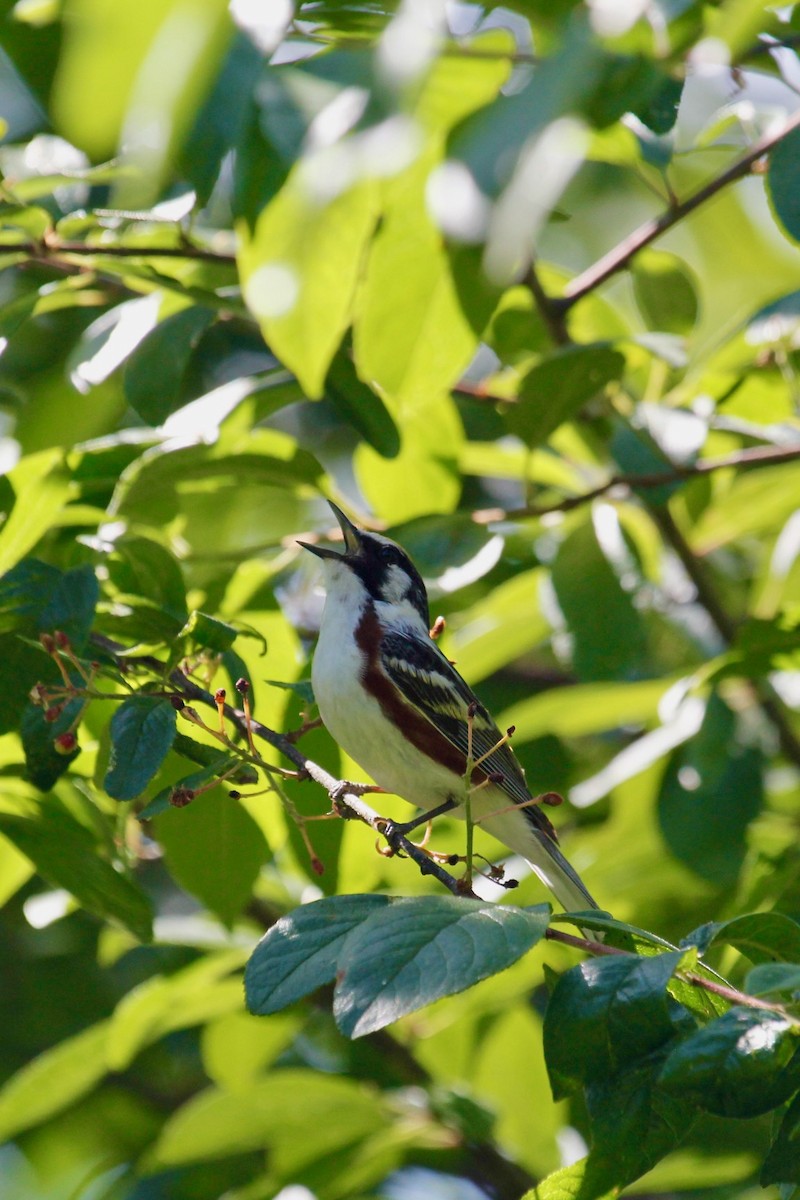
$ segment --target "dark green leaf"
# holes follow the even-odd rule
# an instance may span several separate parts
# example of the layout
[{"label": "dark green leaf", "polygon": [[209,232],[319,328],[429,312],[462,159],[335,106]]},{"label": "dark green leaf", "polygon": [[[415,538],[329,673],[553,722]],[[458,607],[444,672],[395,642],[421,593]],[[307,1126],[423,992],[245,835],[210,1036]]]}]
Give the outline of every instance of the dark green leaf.
[{"label": "dark green leaf", "polygon": [[186,588],[180,566],[172,554],[157,542],[141,537],[132,537],[119,539],[115,544],[115,552],[109,561],[109,575],[114,584],[121,592],[141,596],[163,609],[176,619],[185,619],[187,614],[186,601]]},{"label": "dark green leaf", "polygon": [[79,746],[65,754],[56,749],[56,739],[69,731],[81,710],[83,703],[79,698],[68,703],[55,722],[48,722],[41,707],[29,704],[24,708],[20,725],[20,731],[25,756],[26,776],[36,788],[44,792],[49,791],[66,771],[80,752]]},{"label": "dark green leaf", "polygon": [[674,854],[702,877],[720,886],[729,886],[736,880],[747,850],[746,838],[748,826],[763,804],[763,759],[759,750],[741,746],[733,713],[715,693],[711,695],[701,729],[693,738],[673,753],[662,781],[658,802],[659,823],[666,842]]},{"label": "dark green leaf", "polygon": [[190,306],[161,321],[139,344],[127,360],[124,376],[125,393],[129,403],[144,421],[152,425],[159,425],[184,402],[182,386],[190,360],[201,338],[215,318],[215,313],[207,309]]},{"label": "dark green leaf", "polygon": [[102,919],[109,919],[123,925],[142,941],[150,941],[152,916],[150,901],[136,885],[117,871],[99,855],[97,845],[88,830],[62,811],[50,807],[37,818],[0,812],[0,832],[31,860],[39,873],[54,887],[61,887],[70,892],[82,907]]},{"label": "dark green leaf", "polygon": [[544,1023],[544,1044],[549,1076],[555,1098],[559,1099],[586,1083],[606,1078],[627,1064],[648,1054],[672,1038],[675,1033],[667,987],[683,956],[681,951],[669,951],[653,956],[623,955],[589,960],[571,969],[559,981],[549,1001]]},{"label": "dark green leaf", "polygon": [[775,912],[743,914],[724,923],[710,923],[700,928],[683,940],[683,944],[695,944],[703,955],[713,945],[732,945],[755,964],[779,962],[795,963],[800,962],[800,924],[783,914]]},{"label": "dark green leaf", "polygon": [[156,818],[156,834],[175,879],[220,918],[223,923],[230,926],[248,901],[262,865],[269,859],[270,851],[261,828],[238,801],[228,796],[223,788],[215,788],[195,798],[186,808],[171,808]]},{"label": "dark green leaf", "polygon": [[576,528],[561,545],[552,570],[552,578],[559,604],[573,639],[573,659],[575,670],[582,680],[609,680],[640,672],[645,651],[645,635],[640,615],[602,551],[591,522],[587,521]]},{"label": "dark green leaf", "polygon": [[[218,763],[220,756],[220,752],[217,746],[199,742],[178,730],[171,751],[204,767]],[[231,783],[250,785],[255,784],[258,780],[258,774],[255,767],[243,761],[231,777]]]},{"label": "dark green leaf", "polygon": [[753,1117],[769,1111],[786,1101],[800,1086],[800,1056],[797,1027],[787,1018],[774,1012],[749,1008],[735,1007],[685,1039],[670,1053],[660,1075],[661,1084],[671,1091],[693,1099],[703,1108],[720,1116],[735,1117]]},{"label": "dark green leaf", "polygon": [[521,909],[452,897],[434,896],[402,900],[372,915],[348,937],[340,962],[333,1010],[338,1026],[348,1037],[359,1037],[374,1031],[442,997],[458,992],[511,965],[544,936],[549,920],[549,905]]},{"label": "dark green leaf", "polygon": [[340,349],[331,362],[325,382],[325,397],[332,403],[340,417],[347,422],[380,454],[388,458],[394,458],[400,450],[400,435],[392,416],[378,395],[358,378],[350,354],[344,349]]},{"label": "dark green leaf", "polygon": [[[137,815],[138,820],[143,821],[150,819],[169,809],[172,793],[177,789],[184,791],[193,791],[226,772],[237,760],[226,754],[220,754],[212,748],[203,746],[203,750],[209,750],[214,756],[213,761],[201,770],[186,776],[160,790]],[[230,788],[233,784],[233,777],[228,777],[225,781]]]},{"label": "dark green leaf", "polygon": [[625,359],[619,352],[605,345],[588,345],[562,350],[541,361],[526,375],[521,384],[518,401],[506,414],[509,428],[531,447],[536,447],[546,440],[559,425],[573,417],[610,382],[620,378],[625,368]]},{"label": "dark green leaf", "polygon": [[697,322],[699,307],[695,283],[687,266],[673,254],[662,251],[648,250],[635,257],[632,267],[632,274],[636,299],[649,329],[686,336],[691,332]]},{"label": "dark green leaf", "polygon": [[0,616],[13,622],[10,626],[33,636],[41,632],[52,632],[59,630],[66,634],[76,652],[83,653],[91,626],[99,593],[99,586],[93,569],[87,564],[65,572],[30,557],[22,561],[0,579]]},{"label": "dark green leaf", "polygon": [[238,632],[234,627],[219,619],[212,617],[205,613],[195,610],[190,615],[180,635],[191,637],[198,645],[219,653],[224,653],[230,649],[236,639]]},{"label": "dark green leaf", "polygon": [[745,990],[749,995],[758,996],[800,992],[800,964],[794,963],[763,963],[750,970],[745,981]]},{"label": "dark green leaf", "polygon": [[112,742],[110,764],[104,780],[104,786],[109,795],[118,800],[130,800],[139,796],[158,770],[172,745],[176,729],[176,712],[168,700],[138,696],[124,700],[114,714],[110,728]]},{"label": "dark green leaf", "polygon": [[610,1077],[600,1077],[588,1086],[586,1098],[591,1121],[592,1147],[589,1160],[596,1178],[621,1187],[637,1179],[677,1146],[696,1120],[697,1110],[693,1101],[665,1090],[658,1082],[658,1073],[665,1056],[666,1048],[661,1048],[648,1058],[634,1063],[621,1073]]},{"label": "dark green leaf", "polygon": [[773,213],[779,225],[792,241],[800,241],[800,129],[794,129],[780,141],[770,154],[767,175],[767,192]]},{"label": "dark green leaf", "polygon": [[761,1171],[760,1182],[763,1188],[775,1183],[787,1184],[791,1183],[796,1184],[800,1183],[800,1096],[796,1096],[789,1106],[767,1155]]},{"label": "dark green leaf", "polygon": [[334,979],[345,940],[354,928],[393,901],[382,895],[347,895],[327,898],[299,907],[279,920],[260,941],[248,962],[245,973],[245,991],[247,1006],[252,1013],[264,1015],[278,1011]]}]

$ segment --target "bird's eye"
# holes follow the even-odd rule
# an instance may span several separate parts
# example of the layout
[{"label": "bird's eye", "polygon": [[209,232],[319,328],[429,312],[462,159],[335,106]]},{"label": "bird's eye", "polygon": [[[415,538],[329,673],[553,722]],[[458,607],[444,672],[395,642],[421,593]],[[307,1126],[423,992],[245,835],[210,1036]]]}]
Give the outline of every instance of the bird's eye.
[{"label": "bird's eye", "polygon": [[395,550],[393,546],[387,545],[383,545],[380,547],[379,554],[380,560],[384,563],[389,564],[395,561]]}]

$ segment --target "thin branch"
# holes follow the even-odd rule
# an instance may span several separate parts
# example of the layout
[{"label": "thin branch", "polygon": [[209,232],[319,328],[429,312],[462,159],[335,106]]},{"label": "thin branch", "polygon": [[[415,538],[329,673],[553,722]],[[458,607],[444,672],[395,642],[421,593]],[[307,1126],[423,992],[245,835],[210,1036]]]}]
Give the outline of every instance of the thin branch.
[{"label": "thin branch", "polygon": [[[302,773],[325,789],[334,807],[344,819],[359,819],[386,839],[396,853],[403,853],[415,862],[423,875],[432,875],[455,896],[475,898],[474,893],[425,854],[424,850],[403,836],[393,823],[377,813],[359,796],[347,791],[347,781],[338,780],[323,768],[303,754],[283,735],[256,721],[250,716],[249,725],[254,735],[266,741],[291,761]],[[691,971],[678,973],[688,983],[714,993],[734,1003],[786,1013],[782,1006],[765,1002]],[[628,954],[633,953],[585,937],[581,937],[550,927],[544,932],[547,939],[571,946],[596,956]],[[183,671],[176,669],[169,676],[170,682],[181,695],[218,710],[218,704],[211,693],[187,677]],[[102,635],[92,633],[90,643],[115,659],[123,647]],[[249,721],[244,711],[225,704],[224,713],[245,737]],[[164,665],[153,656],[142,656],[133,661],[162,673]]]},{"label": "thin branch", "polygon": [[[743,992],[727,984],[710,979],[696,972],[679,970],[676,977],[689,984],[719,996],[732,1004],[778,1012],[794,1024],[799,1025],[800,1021],[789,1013],[783,1005],[767,1001]],[[592,939],[581,937],[550,927],[545,931],[545,938],[585,951],[594,956],[620,956],[637,957],[634,952],[605,944]]]},{"label": "thin branch", "polygon": [[116,244],[97,244],[63,240],[49,233],[43,240],[28,240],[17,243],[0,243],[0,254],[21,253],[39,262],[58,262],[65,255],[82,257],[155,258],[186,259],[236,266],[236,255],[188,243],[179,247],[122,245]]},{"label": "thin branch", "polygon": [[547,294],[539,278],[536,268],[535,262],[532,261],[523,280],[524,285],[528,287],[532,294],[541,318],[545,323],[555,344],[561,346],[569,345],[570,339],[565,320],[565,311],[559,311],[558,304],[558,299]]},{"label": "thin branch", "polygon": [[777,133],[766,135],[757,141],[746,154],[688,198],[673,205],[660,216],[647,221],[629,235],[599,260],[567,285],[563,297],[550,299],[549,303],[556,314],[563,316],[574,304],[628,265],[639,252],[730,184],[748,175],[754,163],[767,154],[793,131],[800,127],[800,110],[798,110]]},{"label": "thin branch", "polygon": [[645,490],[709,474],[726,468],[751,469],[800,459],[800,444],[788,447],[757,447],[685,465],[672,464],[663,471],[644,474],[615,474],[602,484],[588,491],[550,505],[530,505],[513,509],[492,508],[473,511],[472,517],[478,524],[486,524],[490,522],[538,517],[558,512],[569,512],[618,488]]},{"label": "thin branch", "polygon": [[[336,811],[345,819],[357,819],[368,825],[386,840],[395,853],[403,854],[414,861],[423,875],[431,875],[452,893],[459,896],[470,896],[475,894],[464,888],[460,880],[449,874],[422,849],[403,835],[400,829],[365,803],[363,798],[347,791],[348,782],[337,779],[298,749],[288,737],[273,730],[254,719],[251,714],[249,724],[253,735],[265,741],[295,765],[303,776],[311,779],[325,789]],[[218,712],[217,703],[213,694],[193,681],[182,670],[176,669],[169,674],[169,682],[181,697],[198,701]],[[246,740],[248,720],[244,710],[225,703],[222,708],[226,716]],[[93,633],[90,640],[93,645],[115,659],[123,647],[102,635]],[[135,660],[125,659],[126,663],[136,662],[161,675],[165,665],[153,656],[139,656]]]}]

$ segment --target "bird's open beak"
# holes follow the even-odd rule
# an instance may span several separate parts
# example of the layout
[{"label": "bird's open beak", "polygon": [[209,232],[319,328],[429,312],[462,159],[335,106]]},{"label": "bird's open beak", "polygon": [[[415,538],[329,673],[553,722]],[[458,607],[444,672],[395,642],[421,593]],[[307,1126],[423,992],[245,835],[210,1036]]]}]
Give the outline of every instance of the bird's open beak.
[{"label": "bird's open beak", "polygon": [[336,517],[344,538],[345,548],[344,553],[314,544],[309,543],[298,540],[298,544],[320,558],[327,559],[341,559],[357,553],[361,544],[360,534],[357,528],[342,511],[329,499],[328,503]]}]

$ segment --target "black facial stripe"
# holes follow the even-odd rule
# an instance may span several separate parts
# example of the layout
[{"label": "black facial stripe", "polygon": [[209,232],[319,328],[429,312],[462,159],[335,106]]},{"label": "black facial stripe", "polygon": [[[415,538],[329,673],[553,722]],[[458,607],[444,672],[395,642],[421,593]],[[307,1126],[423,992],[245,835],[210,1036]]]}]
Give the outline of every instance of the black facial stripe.
[{"label": "black facial stripe", "polygon": [[407,581],[404,597],[420,615],[426,624],[430,624],[427,594],[422,578],[406,553],[398,546],[393,543],[376,539],[367,534],[362,534],[359,552],[349,559],[350,566],[362,581],[370,594],[376,600],[387,599],[384,589],[389,580],[391,567],[400,568]]}]

